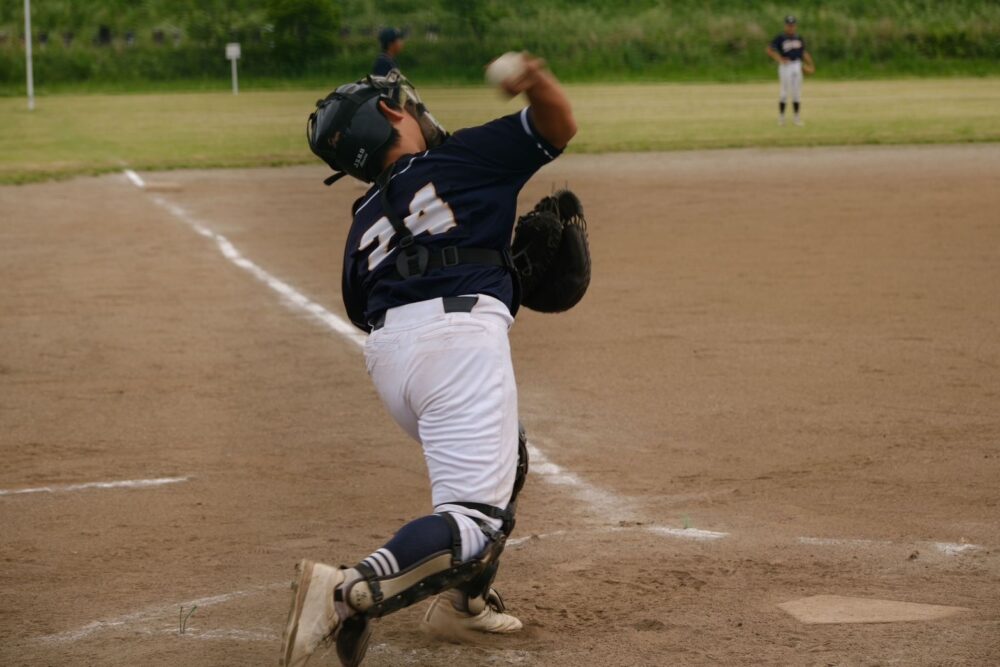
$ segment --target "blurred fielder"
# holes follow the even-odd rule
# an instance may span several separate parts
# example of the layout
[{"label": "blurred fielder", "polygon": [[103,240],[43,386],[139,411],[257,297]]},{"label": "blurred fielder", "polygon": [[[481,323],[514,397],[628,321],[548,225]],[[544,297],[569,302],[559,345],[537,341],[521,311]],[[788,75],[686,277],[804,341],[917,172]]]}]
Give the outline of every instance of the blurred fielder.
[{"label": "blurred fielder", "polygon": [[805,42],[797,31],[797,18],[790,15],[784,19],[784,31],[773,39],[767,50],[767,54],[779,64],[780,95],[778,125],[785,125],[785,114],[788,97],[792,97],[794,125],[803,126],[800,114],[801,92],[803,73],[810,74],[815,71],[812,57],[806,49]]},{"label": "blurred fielder", "polygon": [[382,29],[379,33],[379,39],[381,50],[373,65],[372,74],[376,76],[384,76],[388,75],[390,71],[400,69],[395,59],[403,49],[404,45],[404,33],[396,28],[390,27]]}]

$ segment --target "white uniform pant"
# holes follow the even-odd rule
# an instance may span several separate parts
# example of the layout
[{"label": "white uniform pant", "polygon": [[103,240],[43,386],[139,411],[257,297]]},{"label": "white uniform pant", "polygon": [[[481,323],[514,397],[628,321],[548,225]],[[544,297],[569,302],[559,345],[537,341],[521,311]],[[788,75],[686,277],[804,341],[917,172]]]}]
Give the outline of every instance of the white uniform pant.
[{"label": "white uniform pant", "polygon": [[[369,334],[365,349],[367,369],[385,406],[404,430],[422,445],[429,474],[435,511],[448,511],[485,519],[479,512],[448,503],[464,501],[505,508],[510,501],[516,471],[518,444],[517,394],[507,333],[514,320],[505,304],[491,296],[481,295],[470,313],[445,313],[440,298],[409,304],[387,310],[383,327]],[[462,521],[463,531],[475,523]],[[489,522],[499,528],[499,519]]]},{"label": "white uniform pant", "polygon": [[802,60],[794,60],[787,63],[779,64],[780,98],[780,102],[786,102],[790,96],[793,102],[800,102],[803,75],[802,70]]}]

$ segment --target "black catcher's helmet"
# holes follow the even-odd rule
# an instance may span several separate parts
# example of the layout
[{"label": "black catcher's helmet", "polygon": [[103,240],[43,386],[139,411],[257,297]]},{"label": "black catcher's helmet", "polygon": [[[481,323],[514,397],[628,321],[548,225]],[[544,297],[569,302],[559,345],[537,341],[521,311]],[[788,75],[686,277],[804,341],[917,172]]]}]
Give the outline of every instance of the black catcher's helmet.
[{"label": "black catcher's helmet", "polygon": [[355,83],[342,85],[325,98],[317,102],[317,107],[307,121],[307,138],[311,151],[338,172],[324,181],[329,185],[346,174],[370,183],[378,177],[383,167],[375,157],[387,146],[392,134],[392,125],[378,108],[379,101],[384,101],[391,107],[408,111],[418,121],[429,149],[438,145],[448,137],[447,133],[426,109],[412,84],[394,69],[385,77],[369,76]]}]

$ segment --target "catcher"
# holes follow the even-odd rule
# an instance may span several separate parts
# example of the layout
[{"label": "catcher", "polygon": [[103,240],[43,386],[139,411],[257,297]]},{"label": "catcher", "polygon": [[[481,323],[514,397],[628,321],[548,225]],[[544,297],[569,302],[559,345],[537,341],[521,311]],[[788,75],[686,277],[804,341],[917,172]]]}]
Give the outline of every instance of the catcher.
[{"label": "catcher", "polygon": [[347,313],[354,324],[369,333],[365,350],[367,368],[381,399],[397,423],[422,446],[431,484],[433,513],[405,524],[387,543],[349,568],[303,560],[298,564],[291,609],[283,636],[281,665],[300,667],[320,645],[334,643],[342,665],[358,665],[365,655],[373,620],[435,595],[422,621],[433,634],[457,640],[475,633],[514,633],[522,627],[492,587],[504,543],[513,530],[516,499],[527,472],[527,448],[517,415],[517,394],[507,335],[520,303],[550,311],[566,310],[580,300],[589,280],[590,265],[581,206],[567,191],[548,197],[519,222],[516,258],[510,248],[518,192],[536,171],[557,157],[577,131],[570,103],[554,76],[536,59],[526,56],[521,73],[502,82],[509,95],[525,93],[530,105],[520,112],[448,135],[428,112],[411,85],[396,72],[342,86],[319,103],[306,128],[311,149],[335,170],[328,184],[346,174],[375,185],[353,205],[353,221],[345,248],[342,290]]}]

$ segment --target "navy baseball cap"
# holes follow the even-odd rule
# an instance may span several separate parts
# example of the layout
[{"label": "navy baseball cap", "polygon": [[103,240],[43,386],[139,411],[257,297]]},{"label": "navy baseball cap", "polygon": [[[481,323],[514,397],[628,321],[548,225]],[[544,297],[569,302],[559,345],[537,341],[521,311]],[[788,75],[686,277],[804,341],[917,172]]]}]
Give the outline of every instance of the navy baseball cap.
[{"label": "navy baseball cap", "polygon": [[395,41],[404,37],[403,31],[392,27],[387,27],[380,30],[378,37],[383,49]]},{"label": "navy baseball cap", "polygon": [[786,24],[791,25],[797,24],[797,18],[793,15],[787,15],[784,20],[785,25]]}]

